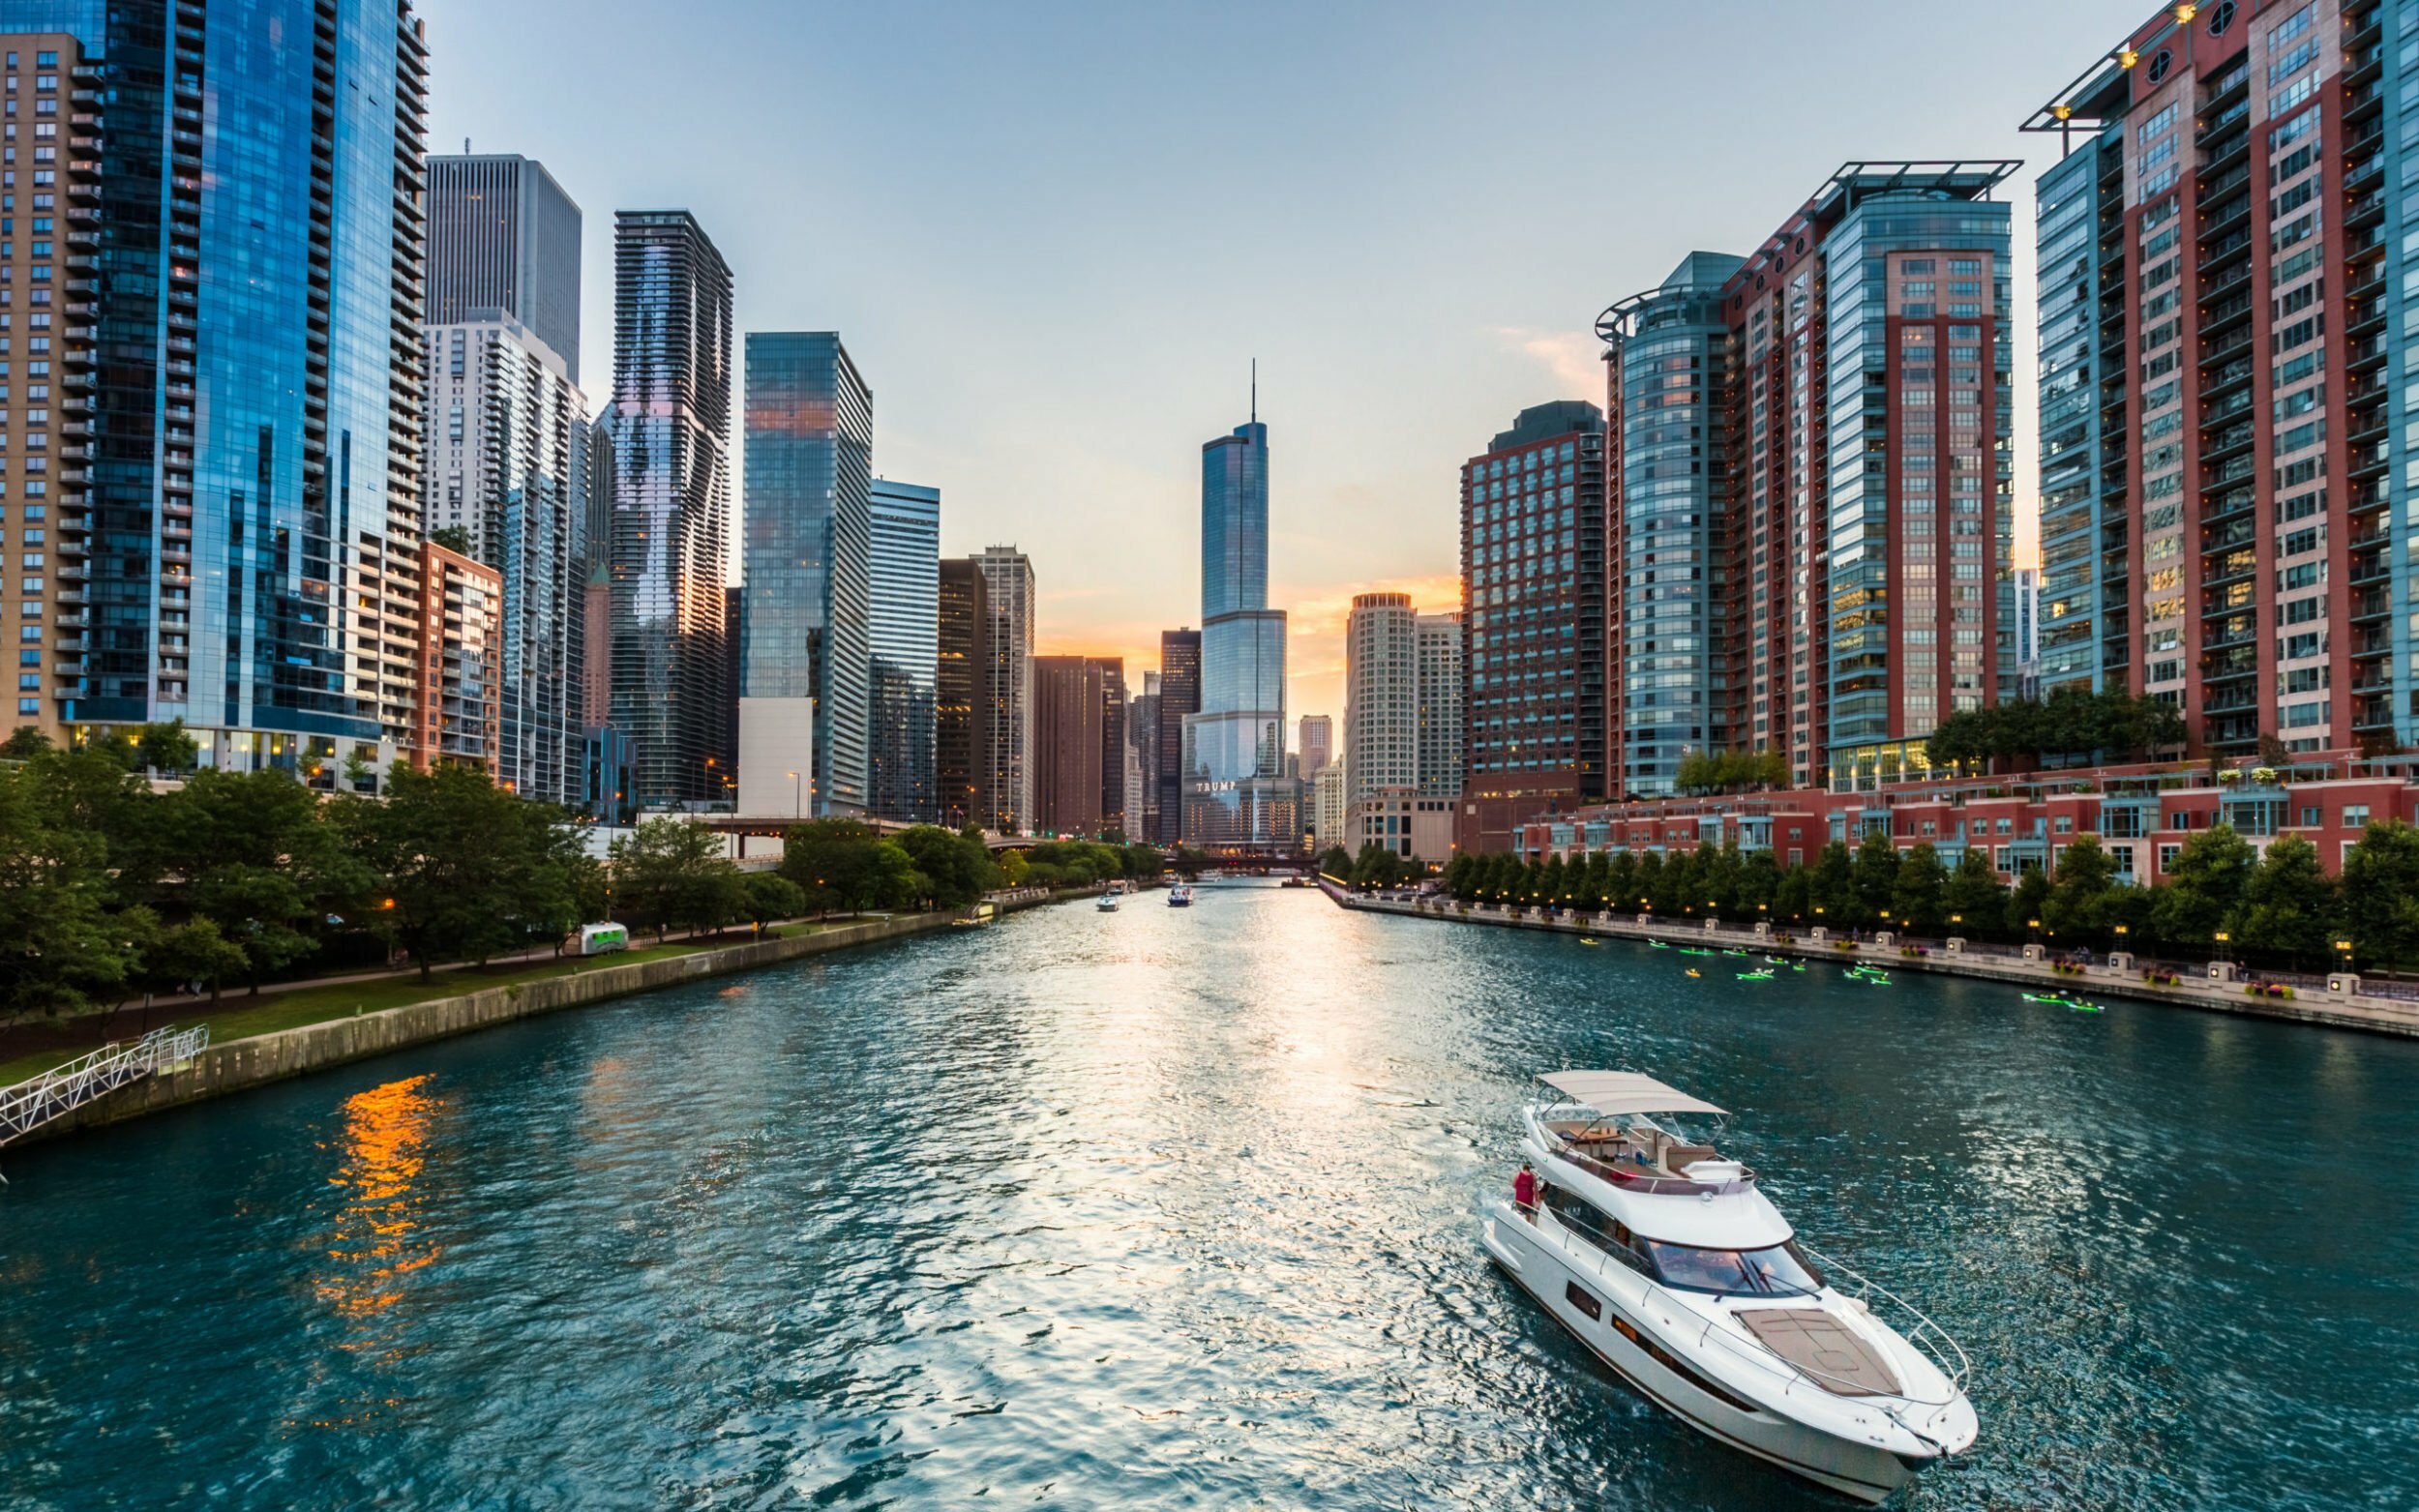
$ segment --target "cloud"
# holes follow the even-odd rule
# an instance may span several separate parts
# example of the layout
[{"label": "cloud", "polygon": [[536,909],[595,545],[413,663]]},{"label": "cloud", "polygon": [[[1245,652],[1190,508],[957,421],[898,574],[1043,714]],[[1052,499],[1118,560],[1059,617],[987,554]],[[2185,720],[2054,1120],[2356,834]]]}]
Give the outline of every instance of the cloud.
[{"label": "cloud", "polygon": [[1518,351],[1539,364],[1554,377],[1566,397],[1602,403],[1606,386],[1600,346],[1593,336],[1572,331],[1544,331],[1523,327],[1494,327],[1492,332],[1508,348]]}]

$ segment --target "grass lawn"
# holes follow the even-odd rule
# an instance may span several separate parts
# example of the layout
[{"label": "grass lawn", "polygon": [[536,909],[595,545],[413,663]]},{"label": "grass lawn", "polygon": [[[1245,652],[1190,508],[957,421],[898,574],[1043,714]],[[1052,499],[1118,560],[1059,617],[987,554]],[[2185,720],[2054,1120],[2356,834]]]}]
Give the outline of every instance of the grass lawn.
[{"label": "grass lawn", "polygon": [[[487,971],[467,967],[437,971],[426,985],[415,975],[296,988],[254,998],[229,993],[217,1006],[204,1003],[154,1010],[151,1026],[209,1024],[213,1044],[499,987],[755,942],[743,933],[722,938],[675,942],[598,956],[499,967]],[[94,1023],[77,1044],[50,1047],[0,1061],[0,1087],[14,1084],[88,1052],[101,1040],[103,1031]],[[122,1043],[138,1037],[138,1014],[119,1014],[109,1033]],[[821,926],[791,923],[772,933],[781,936],[812,932]]]}]

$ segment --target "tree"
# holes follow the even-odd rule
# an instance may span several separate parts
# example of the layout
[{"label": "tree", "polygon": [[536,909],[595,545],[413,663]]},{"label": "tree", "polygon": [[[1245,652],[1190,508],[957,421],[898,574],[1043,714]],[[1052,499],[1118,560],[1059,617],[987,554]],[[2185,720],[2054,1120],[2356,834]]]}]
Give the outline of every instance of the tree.
[{"label": "tree", "polygon": [[4,742],[0,742],[0,759],[27,760],[49,750],[52,744],[47,734],[35,726],[20,726]]},{"label": "tree", "polygon": [[2035,922],[2043,919],[2043,911],[2050,892],[2050,882],[2046,872],[2039,867],[2021,871],[2009,894],[2003,916],[2005,930],[2010,936],[2031,941]]},{"label": "tree", "polygon": [[971,838],[936,826],[917,824],[897,836],[897,844],[909,856],[914,870],[927,880],[931,902],[940,906],[956,907],[974,903],[987,888],[995,869],[979,837]]},{"label": "tree", "polygon": [[284,769],[270,768],[252,772],[197,771],[183,789],[163,801],[161,828],[167,868],[185,882],[180,890],[186,906],[216,924],[221,936],[244,952],[250,988],[256,994],[264,977],[316,951],[319,919],[351,908],[370,886],[370,876],[357,860],[345,853],[321,816],[318,798]]},{"label": "tree", "polygon": [[907,851],[894,841],[882,841],[874,845],[858,883],[859,890],[850,899],[853,909],[892,909],[910,906],[928,886],[928,879],[918,873]]},{"label": "tree", "polygon": [[1987,936],[2001,932],[2008,892],[1991,864],[1986,847],[1978,844],[1967,845],[1948,877],[1943,899],[1949,917],[1947,925],[1953,934],[1982,934]]},{"label": "tree", "polygon": [[1640,897],[1637,856],[1626,847],[1615,850],[1608,862],[1604,894],[1608,907],[1618,911],[1635,910]]},{"label": "tree", "polygon": [[[808,906],[820,914],[843,907],[854,911],[881,904],[867,901],[875,887],[873,851],[880,838],[871,827],[855,819],[829,817],[791,827],[786,834],[780,872],[803,891]],[[1020,870],[1031,866],[1033,851],[1018,857]]]},{"label": "tree", "polygon": [[2302,836],[2287,834],[2273,841],[2246,882],[2237,933],[2245,948],[2272,958],[2282,958],[2297,967],[2312,960],[2325,961],[2331,946],[2329,921],[2336,914],[2336,891],[2331,879],[2325,875],[2316,847]]},{"label": "tree", "polygon": [[198,757],[199,744],[187,732],[182,718],[166,723],[153,723],[142,726],[134,742],[137,766],[156,772],[185,772],[193,769]]},{"label": "tree", "polygon": [[2100,937],[2113,921],[2107,917],[2108,895],[2117,887],[2114,862],[2096,835],[2084,834],[2067,846],[2057,862],[2052,886],[2043,904],[2042,919],[2051,932],[2071,939]]},{"label": "tree", "polygon": [[1896,885],[1901,864],[1898,852],[1890,838],[1879,830],[1868,829],[1856,852],[1853,870],[1858,924],[1869,924],[1891,910],[1895,901]]},{"label": "tree", "polygon": [[2398,819],[2372,820],[2345,857],[2341,879],[2342,923],[2353,944],[2356,962],[2369,966],[2396,967],[2419,955],[2419,831]]},{"label": "tree", "polygon": [[740,912],[760,931],[777,921],[801,915],[806,911],[804,894],[792,882],[775,873],[762,872],[745,875],[740,885]]},{"label": "tree", "polygon": [[1588,856],[1573,887],[1581,904],[1591,911],[1600,911],[1606,904],[1608,894],[1609,859],[1603,851],[1595,851]]},{"label": "tree", "polygon": [[2164,940],[2179,948],[2205,948],[2215,945],[2215,934],[2240,922],[2239,913],[2255,860],[2252,847],[2228,825],[2218,824],[2188,841],[2166,873],[2165,884],[2158,888],[2153,907],[2154,928]]},{"label": "tree", "polygon": [[1568,904],[1568,878],[1567,865],[1559,852],[1546,859],[1542,867],[1538,881],[1538,901],[1550,909],[1560,909]]},{"label": "tree", "polygon": [[1888,905],[1892,914],[1907,932],[1935,932],[1946,919],[1949,874],[1932,843],[1925,840],[1909,849],[1899,863]]},{"label": "tree", "polygon": [[0,767],[0,1015],[12,1020],[30,1013],[54,1014],[77,1008],[123,982],[135,963],[137,953],[107,911],[111,891],[105,836],[62,821],[62,815],[48,805],[41,774],[26,767]]},{"label": "tree", "polygon": [[[746,902],[737,869],[725,857],[723,838],[714,831],[669,816],[651,817],[612,843],[609,852],[615,908],[652,926],[661,940],[671,928],[718,929],[741,914]],[[799,912],[809,905],[802,898]]]},{"label": "tree", "polygon": [[1322,873],[1340,881],[1349,880],[1354,865],[1354,859],[1340,844],[1329,846],[1320,859],[1319,869]]},{"label": "tree", "polygon": [[424,772],[400,767],[390,775],[389,795],[383,802],[348,795],[332,800],[327,810],[350,858],[368,870],[369,893],[376,902],[363,909],[374,933],[411,952],[426,982],[437,956],[486,962],[498,952],[533,937],[558,936],[577,921],[576,867],[579,841],[552,806],[521,800],[475,768],[448,763]]},{"label": "tree", "polygon": [[427,533],[428,543],[465,557],[474,557],[473,547],[468,530],[463,525],[442,526]]},{"label": "tree", "polygon": [[1819,854],[1809,881],[1809,895],[1816,922],[1837,929],[1852,927],[1861,922],[1851,853],[1843,841],[1835,840],[1827,844]]},{"label": "tree", "polygon": [[1771,910],[1777,919],[1792,925],[1802,925],[1811,919],[1811,874],[1805,867],[1793,867],[1782,873],[1775,889]]},{"label": "tree", "polygon": [[206,985],[214,1001],[218,999],[223,980],[251,971],[253,961],[245,949],[224,937],[212,918],[198,917],[157,934],[143,956],[144,974],[157,982],[174,983],[196,982]]}]

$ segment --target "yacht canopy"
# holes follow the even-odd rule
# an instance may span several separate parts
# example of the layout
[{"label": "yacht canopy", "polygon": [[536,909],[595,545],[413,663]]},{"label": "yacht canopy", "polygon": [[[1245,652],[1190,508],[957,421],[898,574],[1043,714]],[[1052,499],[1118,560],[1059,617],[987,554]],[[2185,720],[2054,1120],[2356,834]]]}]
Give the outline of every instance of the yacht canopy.
[{"label": "yacht canopy", "polygon": [[1724,1114],[1726,1111],[1639,1073],[1594,1070],[1567,1070],[1540,1075],[1540,1081],[1604,1115],[1664,1112]]}]

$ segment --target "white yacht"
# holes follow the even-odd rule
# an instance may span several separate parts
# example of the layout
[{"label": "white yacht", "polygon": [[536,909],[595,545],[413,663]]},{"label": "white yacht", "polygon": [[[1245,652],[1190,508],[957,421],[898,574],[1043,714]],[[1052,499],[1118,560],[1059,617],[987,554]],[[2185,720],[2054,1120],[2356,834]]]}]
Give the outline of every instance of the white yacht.
[{"label": "white yacht", "polygon": [[1095,900],[1096,912],[1116,912],[1120,905],[1120,894],[1113,890],[1098,895]]},{"label": "white yacht", "polygon": [[1699,1140],[1690,1120],[1721,1118],[1722,1110],[1639,1073],[1564,1070],[1538,1078],[1545,1087],[1525,1110],[1522,1151],[1538,1178],[1538,1203],[1528,1212],[1509,1200],[1492,1202],[1483,1220],[1483,1242],[1501,1268],[1606,1363],[1655,1402],[1710,1437],[1861,1501],[1878,1503],[1925,1468],[1970,1447],[1979,1426],[1963,1387],[1970,1365],[1955,1342],[1913,1306],[1800,1245],[1748,1169]]},{"label": "white yacht", "polygon": [[1167,901],[1167,905],[1173,907],[1190,906],[1193,901],[1193,887],[1180,880],[1171,887]]}]

